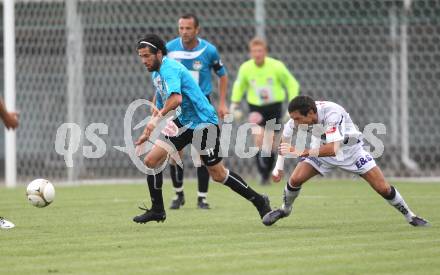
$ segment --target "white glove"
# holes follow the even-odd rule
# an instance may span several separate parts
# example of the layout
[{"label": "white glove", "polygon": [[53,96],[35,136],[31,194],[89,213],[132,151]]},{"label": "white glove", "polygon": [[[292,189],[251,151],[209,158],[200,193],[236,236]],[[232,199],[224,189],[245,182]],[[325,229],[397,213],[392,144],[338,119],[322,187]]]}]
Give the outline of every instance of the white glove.
[{"label": "white glove", "polygon": [[284,170],[284,160],[285,160],[284,156],[278,155],[276,163],[274,170],[274,172],[280,170]]},{"label": "white glove", "polygon": [[243,113],[239,108],[239,104],[237,103],[233,103],[230,105],[230,109],[229,111],[233,116],[235,121],[241,121],[241,120],[243,117]]},{"label": "white glove", "polygon": [[274,182],[278,182],[282,179],[284,175],[284,170],[283,172],[284,166],[284,157],[280,155],[278,155],[277,161],[275,166],[272,172],[272,178]]}]

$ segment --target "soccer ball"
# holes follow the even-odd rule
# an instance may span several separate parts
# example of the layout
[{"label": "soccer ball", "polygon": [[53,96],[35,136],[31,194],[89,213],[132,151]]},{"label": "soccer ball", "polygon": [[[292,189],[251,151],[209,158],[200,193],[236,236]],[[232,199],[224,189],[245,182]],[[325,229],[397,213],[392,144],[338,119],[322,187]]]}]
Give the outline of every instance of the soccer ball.
[{"label": "soccer ball", "polygon": [[31,182],[27,185],[26,195],[29,201],[33,206],[41,208],[49,205],[54,199],[55,195],[55,191],[54,187],[50,181],[43,179],[36,179]]}]

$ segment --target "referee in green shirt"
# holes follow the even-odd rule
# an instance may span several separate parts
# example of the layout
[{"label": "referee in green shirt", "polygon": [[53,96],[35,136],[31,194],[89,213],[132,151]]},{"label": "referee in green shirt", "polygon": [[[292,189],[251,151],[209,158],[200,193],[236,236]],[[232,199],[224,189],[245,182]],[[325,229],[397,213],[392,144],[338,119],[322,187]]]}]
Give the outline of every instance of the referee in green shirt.
[{"label": "referee in green shirt", "polygon": [[[288,102],[299,94],[300,86],[298,82],[282,62],[273,58],[267,56],[267,45],[265,41],[259,38],[254,38],[249,43],[249,48],[251,59],[245,62],[240,66],[237,78],[233,86],[230,112],[236,116],[236,118],[240,117],[241,113],[238,109],[239,104],[245,94],[249,107],[249,122],[258,124],[260,129],[254,131],[254,142],[260,149],[256,156],[257,166],[261,176],[261,183],[265,184],[269,183],[271,172],[275,163],[276,149],[274,145],[274,135],[270,135],[270,140],[263,140],[264,134],[264,127],[269,120],[276,119],[276,124],[281,124],[282,110],[283,103],[286,99],[286,91]],[[271,152],[263,152],[260,148],[266,148],[271,147]],[[272,146],[263,146],[263,142],[271,142]]]}]

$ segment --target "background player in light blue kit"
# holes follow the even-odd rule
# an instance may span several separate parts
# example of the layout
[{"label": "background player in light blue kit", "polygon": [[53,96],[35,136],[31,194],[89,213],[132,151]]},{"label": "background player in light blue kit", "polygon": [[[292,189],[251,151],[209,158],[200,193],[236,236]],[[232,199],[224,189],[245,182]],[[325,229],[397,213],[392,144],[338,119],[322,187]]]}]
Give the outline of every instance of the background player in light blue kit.
[{"label": "background player in light blue kit", "polygon": [[[198,18],[192,14],[187,14],[180,17],[178,22],[179,30],[179,37],[169,41],[166,45],[168,53],[167,57],[177,60],[187,68],[200,87],[202,91],[211,103],[210,95],[213,89],[211,74],[213,70],[219,79],[219,101],[217,111],[220,118],[223,118],[227,112],[226,99],[228,80],[225,67],[223,65],[216,47],[207,41],[198,37],[200,31]],[[183,187],[183,168],[177,165],[174,160],[171,160],[170,167],[171,178],[176,195],[171,204],[170,209],[179,209],[185,202]],[[209,178],[209,173],[204,165],[200,165],[197,169],[198,187],[198,200],[197,204],[199,209],[210,209],[206,199],[208,190]],[[180,152],[181,157],[183,152]]]}]

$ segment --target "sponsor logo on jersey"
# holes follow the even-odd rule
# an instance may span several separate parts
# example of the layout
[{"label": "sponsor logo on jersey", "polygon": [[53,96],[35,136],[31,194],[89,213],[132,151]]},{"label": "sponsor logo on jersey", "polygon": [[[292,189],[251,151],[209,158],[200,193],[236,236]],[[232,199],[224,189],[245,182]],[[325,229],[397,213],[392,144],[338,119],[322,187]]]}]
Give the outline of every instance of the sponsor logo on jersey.
[{"label": "sponsor logo on jersey", "polygon": [[161,76],[157,76],[155,79],[154,77],[153,84],[159,92],[162,92],[163,88],[162,85],[162,81],[160,77]]},{"label": "sponsor logo on jersey", "polygon": [[331,134],[335,132],[336,132],[337,128],[336,126],[332,126],[328,128],[327,129],[325,133],[326,134]]},{"label": "sponsor logo on jersey", "polygon": [[166,100],[166,92],[163,85],[162,78],[161,80],[160,76],[156,76],[158,77],[154,78],[153,83],[160,95],[162,100]]},{"label": "sponsor logo on jersey", "polygon": [[201,62],[202,61],[196,60],[193,62],[193,66],[192,66],[195,71],[199,71],[201,70],[203,66]]},{"label": "sponsor logo on jersey", "polygon": [[270,98],[269,94],[270,92],[271,91],[265,88],[261,88],[259,92],[260,92],[260,96],[263,101],[265,102],[269,100]]}]

